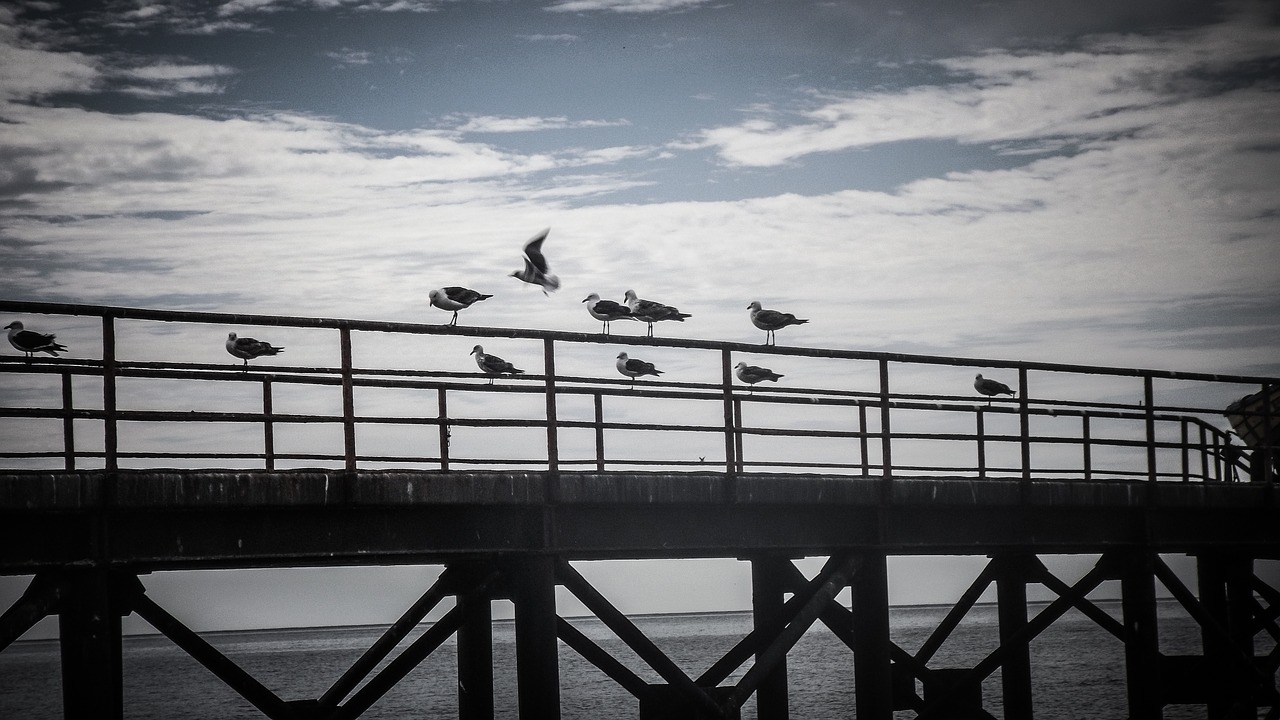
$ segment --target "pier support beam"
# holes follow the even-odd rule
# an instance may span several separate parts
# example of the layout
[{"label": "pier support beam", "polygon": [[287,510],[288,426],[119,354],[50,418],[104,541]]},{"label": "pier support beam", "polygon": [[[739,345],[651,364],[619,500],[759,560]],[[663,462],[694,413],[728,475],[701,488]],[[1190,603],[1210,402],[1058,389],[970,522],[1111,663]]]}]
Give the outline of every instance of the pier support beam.
[{"label": "pier support beam", "polygon": [[462,616],[457,636],[458,689],[459,720],[494,720],[492,630],[492,604],[487,594],[482,590],[474,593],[458,595],[457,600]]},{"label": "pier support beam", "polygon": [[1163,692],[1160,675],[1161,659],[1158,642],[1157,611],[1153,559],[1149,552],[1142,550],[1125,555],[1121,580],[1128,707],[1130,720],[1163,720]]},{"label": "pier support beam", "polygon": [[[784,594],[792,567],[789,559],[775,556],[765,556],[751,559],[752,577],[753,627],[767,638],[777,637],[787,623],[783,616]],[[756,691],[757,713],[759,720],[789,720],[789,703],[786,661],[785,656],[761,682]],[[759,663],[762,656],[760,650],[756,654],[756,659]],[[760,647],[761,652],[770,644],[766,642]]]},{"label": "pier support beam", "polygon": [[852,604],[854,632],[854,657],[856,716],[858,720],[890,720],[893,716],[891,650],[886,555],[881,552],[869,552],[862,559],[862,563],[852,585]]},{"label": "pier support beam", "polygon": [[1197,571],[1200,599],[1205,610],[1226,633],[1227,638],[1210,628],[1202,628],[1202,642],[1210,696],[1207,703],[1207,720],[1238,720],[1257,717],[1257,702],[1251,684],[1240,666],[1239,653],[1233,650],[1233,645],[1248,658],[1253,658],[1252,610],[1249,583],[1252,576],[1252,561],[1246,557],[1222,554],[1205,554],[1197,557]]},{"label": "pier support beam", "polygon": [[[1002,645],[1008,645],[1014,636],[1027,625],[1028,618],[1026,585],[1031,575],[1030,571],[1038,561],[1032,556],[1015,555],[996,559],[1000,566],[996,580],[998,600],[999,633]],[[1031,720],[1033,712],[1030,647],[1026,641],[1014,647],[1008,647],[1002,663],[1002,689],[1004,716],[1005,720]]]},{"label": "pier support beam", "polygon": [[123,603],[114,574],[104,567],[78,567],[64,570],[66,592],[59,615],[59,627],[61,647],[64,719],[69,720],[123,718],[123,691],[121,653],[121,623]]},{"label": "pier support beam", "polygon": [[555,558],[547,554],[514,558],[506,566],[506,576],[509,581],[514,607],[519,717],[523,720],[558,720],[560,713],[557,620],[555,593]]}]

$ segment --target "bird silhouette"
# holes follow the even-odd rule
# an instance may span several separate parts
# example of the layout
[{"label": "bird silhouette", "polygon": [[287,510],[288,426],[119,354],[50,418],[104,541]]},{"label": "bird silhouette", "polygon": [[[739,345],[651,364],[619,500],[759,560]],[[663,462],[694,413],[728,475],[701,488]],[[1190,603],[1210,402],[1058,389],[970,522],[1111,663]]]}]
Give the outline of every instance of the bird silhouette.
[{"label": "bird silhouette", "polygon": [[523,250],[524,258],[524,267],[520,270],[510,273],[511,276],[530,284],[536,285],[542,288],[544,295],[559,289],[560,281],[558,277],[550,272],[549,265],[542,251],[542,245],[549,233],[550,228],[546,228],[535,235],[526,243]]},{"label": "bird silhouette", "polygon": [[248,360],[264,356],[273,356],[284,350],[284,348],[274,346],[267,342],[261,341],[248,337],[238,337],[236,332],[230,332],[225,343],[226,350],[232,355],[243,360],[243,364],[247,367]]},{"label": "bird silhouette", "polygon": [[808,319],[799,319],[795,315],[767,309],[763,309],[760,302],[754,300],[749,306],[751,322],[758,328],[766,331],[766,344],[776,344],[775,330],[789,326],[807,323]]},{"label": "bird silhouette", "polygon": [[23,353],[29,360],[37,352],[44,352],[52,356],[58,357],[58,352],[68,351],[66,347],[56,342],[54,334],[44,334],[33,331],[25,330],[22,321],[14,321],[5,327],[8,331],[8,340],[13,347]]},{"label": "bird silhouette", "polygon": [[430,290],[429,295],[430,305],[446,311],[452,311],[453,315],[449,325],[456,325],[459,310],[468,308],[475,303],[492,297],[492,294],[484,294],[468,288],[456,286],[451,286]]}]

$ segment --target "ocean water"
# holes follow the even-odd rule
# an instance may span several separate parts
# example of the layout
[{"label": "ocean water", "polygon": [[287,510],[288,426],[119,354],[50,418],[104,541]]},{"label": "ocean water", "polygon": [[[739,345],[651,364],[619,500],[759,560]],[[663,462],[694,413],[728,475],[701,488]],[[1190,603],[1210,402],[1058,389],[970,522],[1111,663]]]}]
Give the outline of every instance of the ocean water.
[{"label": "ocean water", "polygon": [[[1123,652],[1121,642],[1073,610],[1034,641],[1031,648],[1036,718],[1077,720],[1127,717]],[[285,700],[319,697],[383,631],[378,626],[210,633],[203,637]],[[128,636],[124,643],[126,718],[217,720],[260,718],[261,714],[163,636]],[[853,654],[821,624],[816,624],[787,656],[791,714],[794,718],[841,718],[854,716]],[[35,720],[61,718],[60,668],[57,641],[23,641],[0,652],[0,718]],[[696,677],[751,630],[750,613],[644,616],[632,620],[692,677]],[[457,717],[455,647],[452,640],[442,646],[362,717],[381,719]],[[635,720],[639,702],[562,643],[560,658],[562,715],[566,720]],[[995,607],[977,606],[929,663],[932,668],[972,666],[998,646]],[[511,720],[518,717],[514,665],[514,632],[510,621],[496,621],[493,634],[496,717]],[[891,636],[896,643],[913,654],[943,618],[947,607],[910,607],[891,611]],[[1199,629],[1174,602],[1160,604],[1161,650],[1167,654],[1196,654],[1199,650]],[[597,619],[575,617],[569,621],[649,682],[660,680]],[[999,671],[983,684],[984,708],[1001,718]],[[1165,718],[1203,718],[1204,706],[1168,706]],[[756,717],[754,697],[743,707],[743,718]],[[1118,605],[1100,604],[1118,618]],[[914,712],[903,711],[896,718],[914,718]],[[740,679],[743,668],[728,681]]]}]

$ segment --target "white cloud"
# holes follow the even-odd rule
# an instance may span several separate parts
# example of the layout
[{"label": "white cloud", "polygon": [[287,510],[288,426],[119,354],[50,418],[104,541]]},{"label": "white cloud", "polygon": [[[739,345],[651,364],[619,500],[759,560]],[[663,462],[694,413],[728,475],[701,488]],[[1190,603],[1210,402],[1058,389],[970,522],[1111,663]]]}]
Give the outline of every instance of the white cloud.
[{"label": "white cloud", "polygon": [[472,116],[456,128],[458,132],[469,133],[509,133],[554,130],[628,126],[627,120],[571,120],[565,116],[545,117],[534,116],[518,117],[483,116]]},{"label": "white cloud", "polygon": [[594,12],[598,11],[636,14],[681,11],[712,4],[712,0],[563,0],[549,5],[545,9],[552,12]]},{"label": "white cloud", "polygon": [[[1280,27],[1253,24],[1245,17],[1195,33],[1180,33],[1161,37],[1104,37],[1093,40],[1083,51],[1022,53],[1000,52],[943,60],[939,64],[960,78],[947,85],[923,85],[899,91],[869,91],[835,100],[801,114],[795,122],[785,122],[774,109],[753,112],[753,117],[739,124],[704,130],[687,147],[712,147],[727,164],[763,167],[793,162],[805,156],[917,139],[953,139],[965,144],[1102,138],[1158,127],[1180,103],[1192,102],[1213,88],[1210,82],[1196,79],[1198,73],[1219,71],[1233,64],[1270,58],[1280,40]],[[1278,104],[1274,95],[1262,95],[1256,112],[1274,111]]]}]

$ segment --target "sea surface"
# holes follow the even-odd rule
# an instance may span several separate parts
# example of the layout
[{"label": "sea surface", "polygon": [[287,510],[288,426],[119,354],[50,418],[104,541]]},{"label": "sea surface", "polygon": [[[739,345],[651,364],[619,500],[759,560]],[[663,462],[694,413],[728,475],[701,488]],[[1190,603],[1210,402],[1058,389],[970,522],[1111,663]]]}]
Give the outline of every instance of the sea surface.
[{"label": "sea surface", "polygon": [[[1037,719],[1087,720],[1126,717],[1124,658],[1121,642],[1079,613],[1072,610],[1034,641],[1031,648],[1035,711]],[[381,626],[207,633],[203,637],[285,700],[319,697],[382,632]],[[264,716],[162,635],[134,635],[124,639],[125,718],[231,720]],[[787,657],[792,718],[839,718],[854,717],[853,654],[821,624],[814,625]],[[61,684],[57,640],[21,641],[0,652],[0,718],[33,720],[61,718]],[[641,616],[632,620],[692,677],[696,677],[751,630],[750,613],[728,613]],[[455,648],[453,640],[443,645],[362,717],[382,719],[457,718]],[[560,657],[562,717],[568,720],[636,720],[639,702],[562,643]],[[932,668],[972,666],[998,646],[995,607],[977,605],[929,663]],[[508,621],[494,622],[495,717],[517,719],[513,625]],[[946,614],[948,607],[895,607],[891,614],[892,639],[913,654]],[[1199,628],[1174,602],[1160,604],[1160,649],[1167,654],[1198,654]],[[571,618],[573,624],[649,682],[660,680],[595,618]],[[983,683],[984,708],[1001,718],[999,671]],[[1205,706],[1167,706],[1165,718],[1204,718]],[[754,697],[743,707],[743,718],[756,717]],[[1118,618],[1119,605],[1099,603]],[[735,683],[749,663],[728,680]],[[914,718],[908,710],[895,717]]]}]

